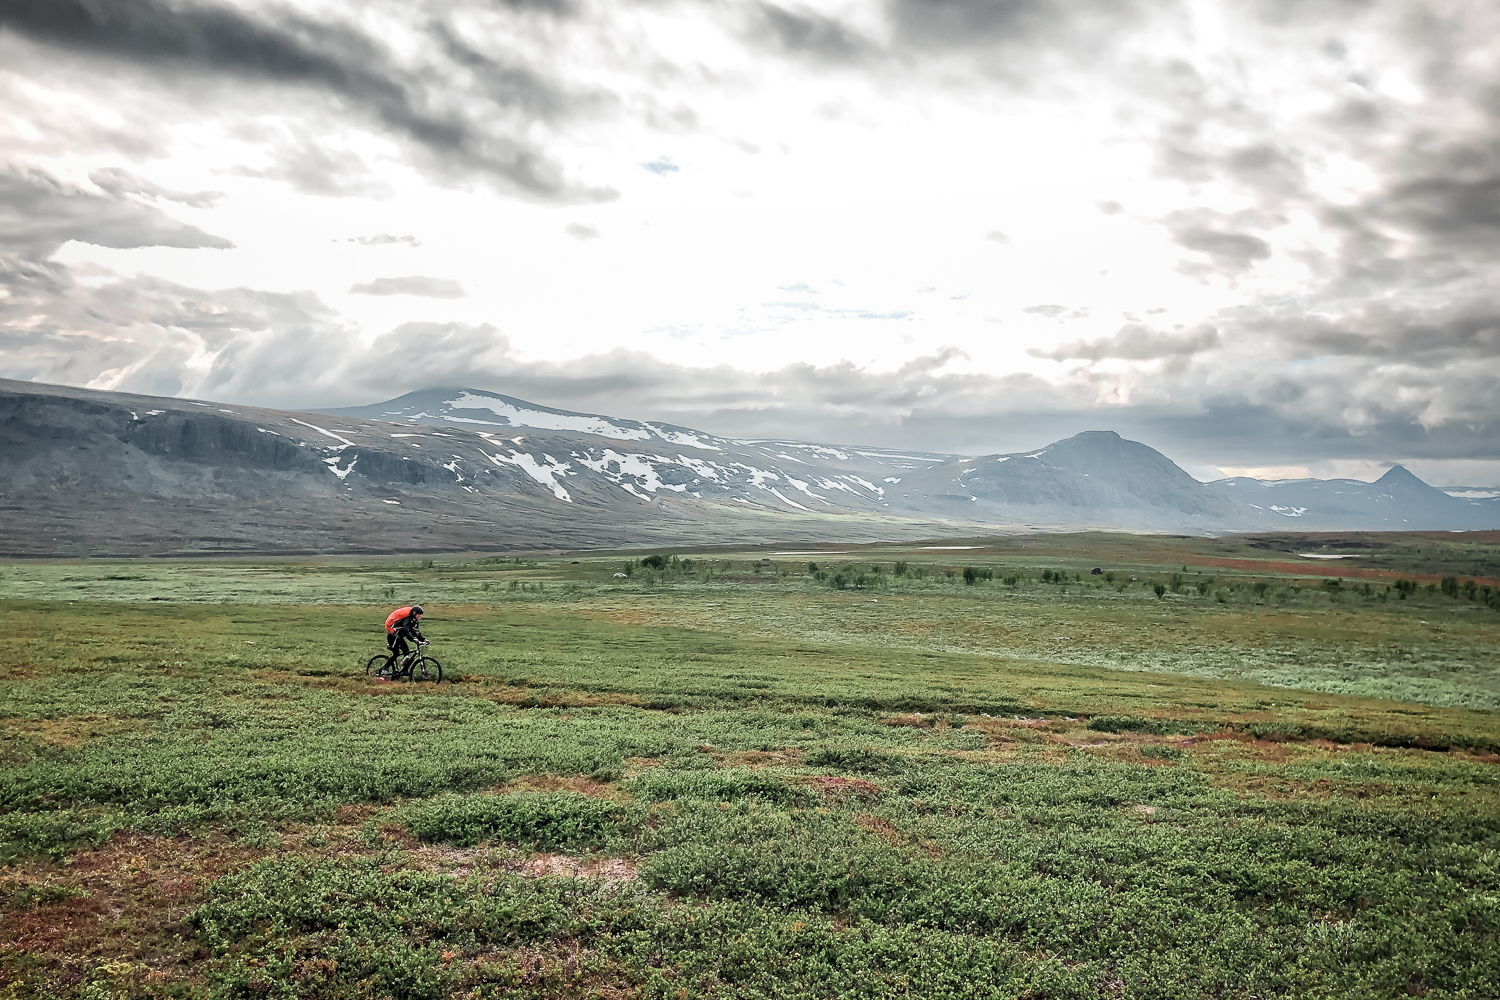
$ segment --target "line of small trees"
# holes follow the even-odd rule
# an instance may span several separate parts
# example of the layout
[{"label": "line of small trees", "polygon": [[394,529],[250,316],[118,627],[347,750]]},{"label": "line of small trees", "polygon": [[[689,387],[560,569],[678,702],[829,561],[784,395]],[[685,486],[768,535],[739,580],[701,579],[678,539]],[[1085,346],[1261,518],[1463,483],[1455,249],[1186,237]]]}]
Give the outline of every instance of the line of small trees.
[{"label": "line of small trees", "polygon": [[1475,581],[1471,579],[1465,581],[1460,585],[1458,577],[1452,576],[1442,578],[1439,589],[1444,594],[1457,600],[1461,595],[1469,601],[1481,601],[1486,604],[1490,604],[1496,597],[1496,590],[1487,585],[1480,585]]},{"label": "line of small trees", "polygon": [[[997,580],[1012,590],[1031,580],[1063,589],[1075,585],[1110,586],[1121,592],[1137,581],[1136,576],[1118,580],[1116,572],[1095,570],[1092,582],[1080,572],[1052,569],[1031,573],[988,566],[940,567],[897,561],[890,564],[842,564],[832,567],[809,561],[805,570],[813,580],[839,590],[885,589],[896,578],[954,580],[972,586]],[[1420,584],[1415,580],[1398,579],[1381,591],[1366,581],[1353,582],[1339,578],[1324,579],[1321,589],[1334,601],[1346,595],[1387,601],[1393,593],[1401,600],[1440,592],[1453,599],[1464,599],[1500,610],[1500,589],[1452,576],[1443,578],[1440,584]],[[696,576],[706,582],[716,574],[748,570],[756,574],[767,572],[785,577],[796,570],[783,564],[772,565],[769,558],[748,561],[742,566],[730,561],[685,558],[674,555],[653,554],[624,562],[620,572],[632,578],[638,570],[645,570],[647,582]],[[1143,585],[1159,599],[1196,590],[1198,597],[1214,596],[1219,603],[1227,603],[1231,596],[1248,589],[1258,600],[1265,600],[1275,585],[1267,581],[1221,583],[1213,576],[1189,581],[1184,572],[1174,572],[1168,578],[1143,581]],[[1278,601],[1294,600],[1304,589],[1294,581],[1273,594]]]}]

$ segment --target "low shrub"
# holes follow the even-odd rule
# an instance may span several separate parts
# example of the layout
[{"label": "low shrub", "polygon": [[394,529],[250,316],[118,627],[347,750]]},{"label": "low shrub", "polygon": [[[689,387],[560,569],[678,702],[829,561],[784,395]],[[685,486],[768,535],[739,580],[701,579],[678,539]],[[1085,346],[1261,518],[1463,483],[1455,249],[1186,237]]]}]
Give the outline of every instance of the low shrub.
[{"label": "low shrub", "polygon": [[1161,721],[1130,716],[1100,715],[1089,720],[1088,729],[1101,732],[1117,733],[1122,732],[1133,732],[1164,736],[1169,731]]},{"label": "low shrub", "polygon": [[693,799],[720,802],[749,799],[784,805],[808,804],[815,797],[810,790],[792,787],[776,777],[752,771],[718,771],[712,770],[666,771],[657,769],[644,773],[631,784],[631,791],[645,801],[662,801],[678,799]]},{"label": "low shrub", "polygon": [[624,844],[632,827],[638,825],[645,813],[641,807],[593,798],[574,792],[439,796],[411,806],[401,816],[404,825],[421,840],[452,843],[459,846],[471,846],[487,840],[504,841],[539,850],[606,849]]},{"label": "low shrub", "polygon": [[802,763],[808,767],[828,768],[867,774],[885,775],[896,774],[907,769],[907,762],[899,756],[881,752],[868,748],[852,748],[822,747],[810,751],[803,756]]}]

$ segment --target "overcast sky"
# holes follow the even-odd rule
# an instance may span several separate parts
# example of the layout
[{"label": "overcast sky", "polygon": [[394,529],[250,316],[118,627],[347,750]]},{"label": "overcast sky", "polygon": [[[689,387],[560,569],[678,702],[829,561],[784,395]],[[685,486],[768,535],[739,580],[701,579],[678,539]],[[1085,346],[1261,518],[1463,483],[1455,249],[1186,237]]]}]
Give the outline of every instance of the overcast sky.
[{"label": "overcast sky", "polygon": [[1436,484],[1500,484],[1500,11],[1494,0],[880,0],[781,4],[756,0],[362,0],[198,0],[0,0],[0,377],[295,408],[362,404],[437,385],[487,388],[556,406],[679,423],[730,436],[774,436],[974,453],[1024,449],[1087,429],[1112,429],[1160,449],[1201,479],[1236,473],[1372,477],[1399,461]]}]

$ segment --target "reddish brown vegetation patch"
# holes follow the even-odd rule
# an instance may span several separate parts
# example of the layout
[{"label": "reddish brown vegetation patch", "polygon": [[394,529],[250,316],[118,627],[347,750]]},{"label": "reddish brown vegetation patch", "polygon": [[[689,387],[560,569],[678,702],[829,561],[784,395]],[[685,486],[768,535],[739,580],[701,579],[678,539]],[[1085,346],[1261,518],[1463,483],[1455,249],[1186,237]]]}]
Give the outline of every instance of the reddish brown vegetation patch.
[{"label": "reddish brown vegetation patch", "polygon": [[[1239,743],[1261,760],[1277,763],[1284,763],[1295,758],[1294,743],[1287,741],[1276,741],[1257,738],[1247,733],[1229,732],[1209,733],[1194,738],[1196,742],[1209,743],[1231,741]],[[1339,748],[1337,744],[1332,744],[1327,741],[1313,741],[1310,745],[1322,744],[1329,747]],[[1191,741],[1182,745],[1192,745]]]},{"label": "reddish brown vegetation patch", "polygon": [[152,724],[149,720],[127,719],[116,719],[102,715],[81,716],[34,720],[10,719],[0,722],[6,729],[23,737],[56,747],[68,747],[116,735],[123,732],[149,728]]},{"label": "reddish brown vegetation patch", "polygon": [[917,728],[927,728],[936,724],[937,716],[925,716],[920,713],[906,713],[881,720],[882,724],[890,726],[907,726]]},{"label": "reddish brown vegetation patch", "polygon": [[[1382,582],[1405,578],[1422,583],[1437,583],[1442,578],[1440,574],[1379,569],[1347,565],[1318,565],[1308,561],[1291,562],[1194,556],[1192,560],[1195,564],[1270,574],[1283,574],[1295,576],[1335,577]],[[1474,577],[1476,583],[1498,585],[1500,581],[1492,578]]]},{"label": "reddish brown vegetation patch", "polygon": [[854,818],[856,823],[860,828],[894,846],[916,848],[931,857],[936,857],[940,853],[936,845],[918,838],[906,835],[886,819],[867,813],[857,813]]},{"label": "reddish brown vegetation patch", "polygon": [[1168,759],[1153,757],[1142,754],[1139,754],[1131,758],[1130,763],[1138,765],[1154,767],[1171,766],[1175,763]]},{"label": "reddish brown vegetation patch", "polygon": [[165,838],[120,833],[101,848],[79,852],[64,863],[32,861],[0,869],[9,900],[37,900],[11,905],[0,917],[0,969],[20,959],[47,979],[64,986],[80,982],[86,971],[110,962],[128,964],[132,981],[160,983],[189,977],[198,954],[186,943],[193,933],[182,921],[210,882],[263,856],[264,852],[226,842],[182,837]]}]

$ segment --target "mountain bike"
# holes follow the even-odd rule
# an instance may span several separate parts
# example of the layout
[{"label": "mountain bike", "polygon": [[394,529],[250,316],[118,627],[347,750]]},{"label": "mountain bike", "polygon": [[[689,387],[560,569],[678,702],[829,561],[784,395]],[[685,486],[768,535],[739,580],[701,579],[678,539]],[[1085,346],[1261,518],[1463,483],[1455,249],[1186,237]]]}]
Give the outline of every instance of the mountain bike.
[{"label": "mountain bike", "polygon": [[428,681],[438,683],[442,678],[442,666],[438,660],[425,654],[423,650],[429,643],[421,640],[415,650],[403,655],[393,651],[387,654],[377,654],[368,660],[365,667],[365,674],[372,678],[383,678],[387,680],[406,679],[413,682]]}]

